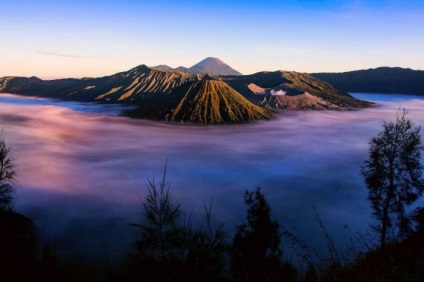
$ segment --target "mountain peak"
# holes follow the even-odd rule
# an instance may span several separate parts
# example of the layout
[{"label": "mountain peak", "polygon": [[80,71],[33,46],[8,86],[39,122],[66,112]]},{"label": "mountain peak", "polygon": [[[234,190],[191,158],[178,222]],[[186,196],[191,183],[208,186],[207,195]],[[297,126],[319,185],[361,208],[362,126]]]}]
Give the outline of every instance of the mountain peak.
[{"label": "mountain peak", "polygon": [[156,96],[152,96],[144,101],[142,106],[135,110],[129,111],[129,115],[137,117],[185,123],[185,122],[203,124],[203,125],[214,124],[241,123],[270,118],[270,112],[253,104],[223,81],[211,79],[206,79],[189,82],[176,89],[168,95]]},{"label": "mountain peak", "polygon": [[214,57],[207,57],[196,64],[189,68],[184,67],[180,66],[176,68],[172,68],[167,65],[158,65],[151,68],[166,71],[176,71],[185,73],[190,74],[207,74],[213,76],[226,76],[230,75],[237,76],[241,76],[242,74],[228,65],[218,58]]},{"label": "mountain peak", "polygon": [[202,60],[198,63],[196,64],[210,63],[225,64],[225,63],[218,58],[214,57],[208,57]]},{"label": "mountain peak", "polygon": [[157,69],[162,70],[172,70],[174,69],[167,65],[159,65],[151,67]]},{"label": "mountain peak", "polygon": [[128,72],[135,71],[144,71],[152,69],[144,64],[140,64],[142,65],[139,65],[129,70]]},{"label": "mountain peak", "polygon": [[217,58],[213,57],[207,57],[198,63],[190,67],[190,71],[194,73],[202,73],[212,75],[238,75],[236,76],[242,75],[241,73],[232,68],[221,60]]}]

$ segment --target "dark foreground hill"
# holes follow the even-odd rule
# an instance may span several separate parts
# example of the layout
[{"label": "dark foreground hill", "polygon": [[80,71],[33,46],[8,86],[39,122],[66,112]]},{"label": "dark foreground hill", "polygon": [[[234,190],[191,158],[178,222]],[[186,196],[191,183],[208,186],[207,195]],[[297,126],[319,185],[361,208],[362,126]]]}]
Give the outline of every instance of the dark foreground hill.
[{"label": "dark foreground hill", "polygon": [[212,76],[205,74],[190,74],[179,71],[156,68],[151,68],[144,65],[140,65],[132,69],[109,76],[95,78],[73,79],[43,80],[36,77],[6,77],[0,78],[0,92],[88,102],[115,103],[123,103],[137,105],[139,109],[127,113],[134,117],[149,119],[207,124],[236,123],[247,122],[258,119],[268,119],[270,110],[348,110],[371,106],[373,104],[355,99],[345,92],[337,90],[328,83],[307,74],[287,71],[261,72],[250,75],[230,75]]},{"label": "dark foreground hill", "polygon": [[424,95],[424,71],[401,68],[381,67],[379,68],[339,73],[313,73],[312,75],[318,78],[326,81],[335,87],[344,91],[351,92],[376,93],[401,94],[405,94]]}]

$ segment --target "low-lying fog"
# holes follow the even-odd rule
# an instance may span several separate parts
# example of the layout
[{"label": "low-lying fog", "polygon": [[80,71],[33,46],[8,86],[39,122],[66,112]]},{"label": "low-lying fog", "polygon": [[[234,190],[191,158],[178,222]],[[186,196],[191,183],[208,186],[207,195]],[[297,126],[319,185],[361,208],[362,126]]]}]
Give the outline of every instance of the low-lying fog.
[{"label": "low-lying fog", "polygon": [[106,258],[114,261],[130,249],[138,231],[128,223],[137,223],[141,208],[141,200],[146,193],[146,179],[160,179],[167,159],[168,163],[167,179],[175,200],[183,203],[183,209],[189,212],[193,209],[197,219],[201,216],[204,201],[213,201],[213,213],[217,220],[224,221],[231,236],[235,226],[244,217],[246,209],[243,199],[243,191],[260,186],[271,205],[274,215],[284,225],[296,228],[301,237],[309,244],[317,246],[324,240],[313,214],[313,204],[339,246],[347,243],[350,234],[365,233],[373,220],[367,197],[367,191],[360,174],[360,168],[367,156],[369,139],[381,130],[383,120],[393,119],[399,107],[406,107],[410,112],[408,116],[418,125],[424,124],[424,99],[414,96],[357,94],[363,99],[377,101],[379,107],[355,111],[339,112],[335,111],[297,112],[282,114],[273,120],[238,126],[175,126],[115,116],[120,107],[57,101],[1,94],[0,99],[0,125],[7,143],[13,146],[13,153],[18,173],[18,183],[14,205],[16,210],[30,217],[38,226],[41,242],[51,241],[61,256],[100,260]]}]

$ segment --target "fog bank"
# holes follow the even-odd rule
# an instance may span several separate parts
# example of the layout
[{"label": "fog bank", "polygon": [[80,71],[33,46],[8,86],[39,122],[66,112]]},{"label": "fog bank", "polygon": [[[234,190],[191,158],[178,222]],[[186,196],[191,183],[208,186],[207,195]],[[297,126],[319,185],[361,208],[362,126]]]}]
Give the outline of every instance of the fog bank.
[{"label": "fog bank", "polygon": [[424,124],[424,101],[418,97],[394,95],[362,95],[359,97],[380,103],[378,107],[356,111],[338,112],[334,111],[300,112],[284,113],[272,120],[245,125],[229,126],[177,126],[115,116],[120,110],[119,106],[112,106],[34,99],[2,94],[0,98],[0,121],[7,143],[13,146],[13,156],[17,166],[19,186],[16,193],[15,208],[35,221],[43,241],[50,240],[60,255],[71,257],[85,257],[91,259],[107,258],[116,259],[132,245],[136,231],[128,224],[138,222],[141,199],[146,195],[146,178],[160,178],[165,164],[168,159],[168,179],[175,200],[183,203],[183,209],[201,214],[204,202],[213,201],[213,211],[216,218],[225,221],[229,232],[243,218],[246,209],[243,200],[243,191],[260,186],[271,205],[274,215],[284,225],[295,226],[302,237],[312,245],[319,245],[319,228],[314,219],[312,205],[316,208],[337,242],[345,241],[348,224],[351,233],[365,232],[372,219],[365,186],[359,172],[367,155],[369,139],[381,130],[383,120],[393,119],[398,108],[405,107],[410,111],[409,117],[417,124]]}]

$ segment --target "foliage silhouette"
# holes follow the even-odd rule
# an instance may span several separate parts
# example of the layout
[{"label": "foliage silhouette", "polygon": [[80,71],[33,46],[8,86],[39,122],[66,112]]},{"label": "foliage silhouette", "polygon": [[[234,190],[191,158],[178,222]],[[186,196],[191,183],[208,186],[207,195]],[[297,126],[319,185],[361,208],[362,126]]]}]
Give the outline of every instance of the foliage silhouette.
[{"label": "foliage silhouette", "polygon": [[166,182],[166,166],[161,180],[158,185],[154,180],[148,180],[148,193],[142,205],[141,223],[132,225],[140,228],[141,234],[136,243],[136,250],[130,254],[127,266],[126,280],[141,281],[220,281],[225,279],[224,267],[225,263],[224,258],[227,248],[225,232],[223,224],[214,224],[211,213],[211,206],[205,206],[205,229],[194,228],[192,221],[192,212],[187,216],[181,210],[181,204],[174,201],[171,196],[169,186]]},{"label": "foliage silhouette", "polygon": [[16,174],[15,168],[13,162],[13,160],[10,155],[11,153],[12,147],[8,146],[5,141],[3,137],[3,133],[1,130],[0,135],[0,209],[5,210],[11,208],[11,203],[13,196],[13,188],[11,184],[15,180]]},{"label": "foliage silhouette", "polygon": [[281,260],[282,251],[279,246],[281,240],[279,230],[280,226],[277,221],[271,219],[271,209],[259,187],[254,192],[246,191],[244,196],[245,202],[248,208],[245,222],[238,226],[233,241],[233,249],[231,265],[233,277],[234,281],[282,281],[280,280],[289,281],[296,275],[289,265],[282,265]]},{"label": "foliage silhouette", "polygon": [[398,111],[395,122],[392,121],[383,123],[383,131],[370,140],[369,159],[365,161],[361,171],[369,192],[368,198],[373,209],[373,214],[379,222],[374,228],[380,234],[380,247],[383,248],[386,244],[390,232],[394,235],[392,238],[401,235],[401,224],[405,211],[405,206],[414,202],[422,193],[424,186],[421,178],[423,166],[420,163],[421,151],[423,148],[421,144],[420,127],[414,125],[412,121],[406,117],[407,111],[404,109]]}]

